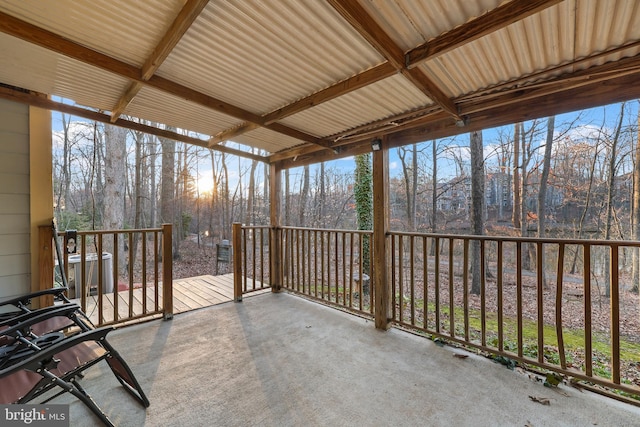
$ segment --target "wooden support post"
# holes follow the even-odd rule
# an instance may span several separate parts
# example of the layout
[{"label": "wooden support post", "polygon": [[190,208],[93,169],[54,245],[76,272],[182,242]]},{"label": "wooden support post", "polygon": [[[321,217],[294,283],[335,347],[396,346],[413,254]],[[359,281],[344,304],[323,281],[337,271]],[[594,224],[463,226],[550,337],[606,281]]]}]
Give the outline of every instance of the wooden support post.
[{"label": "wooden support post", "polygon": [[234,285],[234,302],[242,302],[242,296],[243,292],[242,285],[243,274],[242,265],[242,255],[243,251],[242,244],[242,224],[235,222],[232,225],[232,243],[233,263]]},{"label": "wooden support post", "polygon": [[[38,289],[34,289],[31,291],[39,291],[53,288],[54,267],[53,230],[52,225],[38,225],[39,244],[38,247],[39,248],[38,263],[39,274]],[[34,308],[39,307],[39,308],[53,305],[53,297],[50,295],[38,298],[38,301],[34,301]]]},{"label": "wooden support post", "polygon": [[163,303],[163,316],[164,320],[169,320],[173,318],[173,274],[172,263],[173,259],[172,242],[172,224],[162,224],[162,262],[163,266],[162,279]]},{"label": "wooden support post", "polygon": [[374,293],[375,323],[375,328],[386,330],[391,326],[389,315],[391,300],[390,296],[388,271],[389,265],[389,258],[387,248],[387,234],[389,229],[388,168],[389,159],[386,136],[382,142],[382,149],[373,152],[373,261],[372,265]]},{"label": "wooden support post", "polygon": [[282,187],[281,180],[281,169],[279,165],[275,164],[270,164],[270,223],[271,227],[270,232],[270,250],[269,254],[270,266],[270,281],[271,291],[276,293],[281,291],[282,281],[281,270],[281,232],[280,228],[281,224],[281,218],[280,211]]}]

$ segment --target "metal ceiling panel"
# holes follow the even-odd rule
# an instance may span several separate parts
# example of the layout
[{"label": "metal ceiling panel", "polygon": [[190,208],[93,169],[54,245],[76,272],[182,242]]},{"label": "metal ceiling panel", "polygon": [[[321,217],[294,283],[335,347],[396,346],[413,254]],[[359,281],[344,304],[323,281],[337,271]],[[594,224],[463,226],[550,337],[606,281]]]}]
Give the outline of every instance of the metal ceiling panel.
[{"label": "metal ceiling panel", "polygon": [[568,0],[550,8],[427,62],[419,67],[451,97],[457,97],[505,82],[535,74],[535,80],[546,80],[566,72],[572,72],[640,53],[640,49],[636,47],[614,54],[583,62],[567,69],[561,65],[640,39],[640,2],[633,0],[610,0],[603,2],[596,0]]},{"label": "metal ceiling panel", "polygon": [[328,136],[364,124],[407,112],[433,103],[429,98],[416,88],[404,77],[399,74],[304,111],[282,120],[281,122],[287,125],[315,135]]},{"label": "metal ceiling panel", "polygon": [[196,89],[257,114],[265,114],[382,62],[383,58],[369,45],[324,1],[301,1],[297,0],[263,1],[229,0],[231,1],[211,1],[158,71],[159,75]]},{"label": "metal ceiling panel", "polygon": [[3,11],[25,21],[60,35],[66,38],[125,62],[140,67],[156,46],[184,4],[185,0],[147,0],[141,1],[119,0],[100,1],[92,0],[55,0],[51,1],[33,0],[3,0],[1,7]]},{"label": "metal ceiling panel", "polygon": [[259,128],[252,131],[232,139],[234,142],[267,151],[268,153],[273,153],[300,145],[301,141],[269,130],[264,128]]},{"label": "metal ceiling panel", "polygon": [[370,0],[360,2],[365,9],[384,29],[393,40],[397,44],[405,51],[409,50],[424,43],[437,36],[469,21],[500,5],[505,0],[421,0]]},{"label": "metal ceiling panel", "polygon": [[203,106],[155,89],[146,87],[142,89],[126,109],[126,114],[136,117],[141,117],[153,122],[166,124],[177,128],[184,129],[211,136],[221,131],[238,125],[242,122],[227,115],[213,111]]},{"label": "metal ceiling panel", "polygon": [[0,55],[3,65],[0,69],[0,82],[7,84],[61,97],[74,101],[78,104],[108,111],[112,109],[120,96],[128,85],[128,80],[66,57],[4,34],[0,34]]}]

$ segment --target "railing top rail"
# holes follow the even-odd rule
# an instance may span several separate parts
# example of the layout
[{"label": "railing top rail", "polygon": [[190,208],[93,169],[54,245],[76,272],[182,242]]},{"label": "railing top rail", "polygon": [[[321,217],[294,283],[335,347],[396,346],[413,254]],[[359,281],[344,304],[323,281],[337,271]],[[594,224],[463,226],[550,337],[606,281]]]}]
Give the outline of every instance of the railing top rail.
[{"label": "railing top rail", "polygon": [[429,233],[390,231],[386,235],[403,236],[408,236],[445,239],[460,240],[500,241],[501,242],[521,242],[536,243],[538,242],[552,244],[570,244],[600,246],[613,246],[640,247],[640,241],[626,240],[583,239],[557,238],[548,238],[509,236],[476,235],[460,234],[451,234]]},{"label": "railing top rail", "polygon": [[373,234],[373,230],[364,230],[342,229],[316,228],[306,227],[282,226],[281,226],[280,229],[299,230],[306,230],[324,232],[350,233],[359,234]]},{"label": "railing top rail", "polygon": [[[77,230],[77,234],[80,235],[116,234],[123,234],[135,232],[161,232],[164,230],[161,228],[147,228],[143,229],[131,229],[109,230]],[[56,233],[60,236],[64,236],[66,233],[66,231],[61,230]]]},{"label": "railing top rail", "polygon": [[246,230],[247,229],[268,229],[272,228],[271,226],[267,225],[242,225],[242,227],[241,228]]}]

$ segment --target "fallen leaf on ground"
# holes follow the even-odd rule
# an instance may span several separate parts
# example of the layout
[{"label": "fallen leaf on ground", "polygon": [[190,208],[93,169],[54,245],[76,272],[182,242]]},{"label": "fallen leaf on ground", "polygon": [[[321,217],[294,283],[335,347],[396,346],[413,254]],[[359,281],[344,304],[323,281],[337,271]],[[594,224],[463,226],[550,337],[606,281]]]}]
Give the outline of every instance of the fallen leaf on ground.
[{"label": "fallen leaf on ground", "polygon": [[535,402],[539,403],[543,405],[550,405],[550,399],[548,398],[532,396],[529,396],[530,399]]},{"label": "fallen leaf on ground", "polygon": [[454,353],[453,356],[457,358],[464,359],[468,358],[470,356],[463,354]]}]

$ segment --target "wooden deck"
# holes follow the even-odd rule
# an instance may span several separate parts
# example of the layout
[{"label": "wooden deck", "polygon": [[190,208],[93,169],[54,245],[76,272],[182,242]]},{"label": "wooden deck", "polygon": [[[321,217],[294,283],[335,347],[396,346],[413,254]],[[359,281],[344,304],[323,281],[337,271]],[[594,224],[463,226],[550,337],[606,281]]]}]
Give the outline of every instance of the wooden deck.
[{"label": "wooden deck", "polygon": [[[233,301],[233,274],[227,274],[217,276],[207,275],[181,279],[175,279],[173,283],[173,296],[174,314],[195,310],[201,308]],[[131,323],[131,320],[124,320],[132,317],[136,317],[134,321],[147,320],[151,317],[160,317],[161,313],[140,318],[144,311],[143,302],[146,292],[146,312],[154,312],[156,305],[156,290],[152,287],[148,287],[145,293],[142,288],[134,288],[132,304],[129,304],[129,290],[118,291],[118,301],[117,305],[118,317],[117,323]],[[114,323],[114,294],[104,294],[102,298],[103,323]],[[99,324],[98,313],[98,296],[88,296],[87,301],[86,313],[95,324]],[[265,289],[243,295],[244,298],[270,291],[269,287]],[[160,285],[157,293],[158,307],[162,307],[162,290]],[[80,299],[73,299],[77,304],[81,303]]]}]

